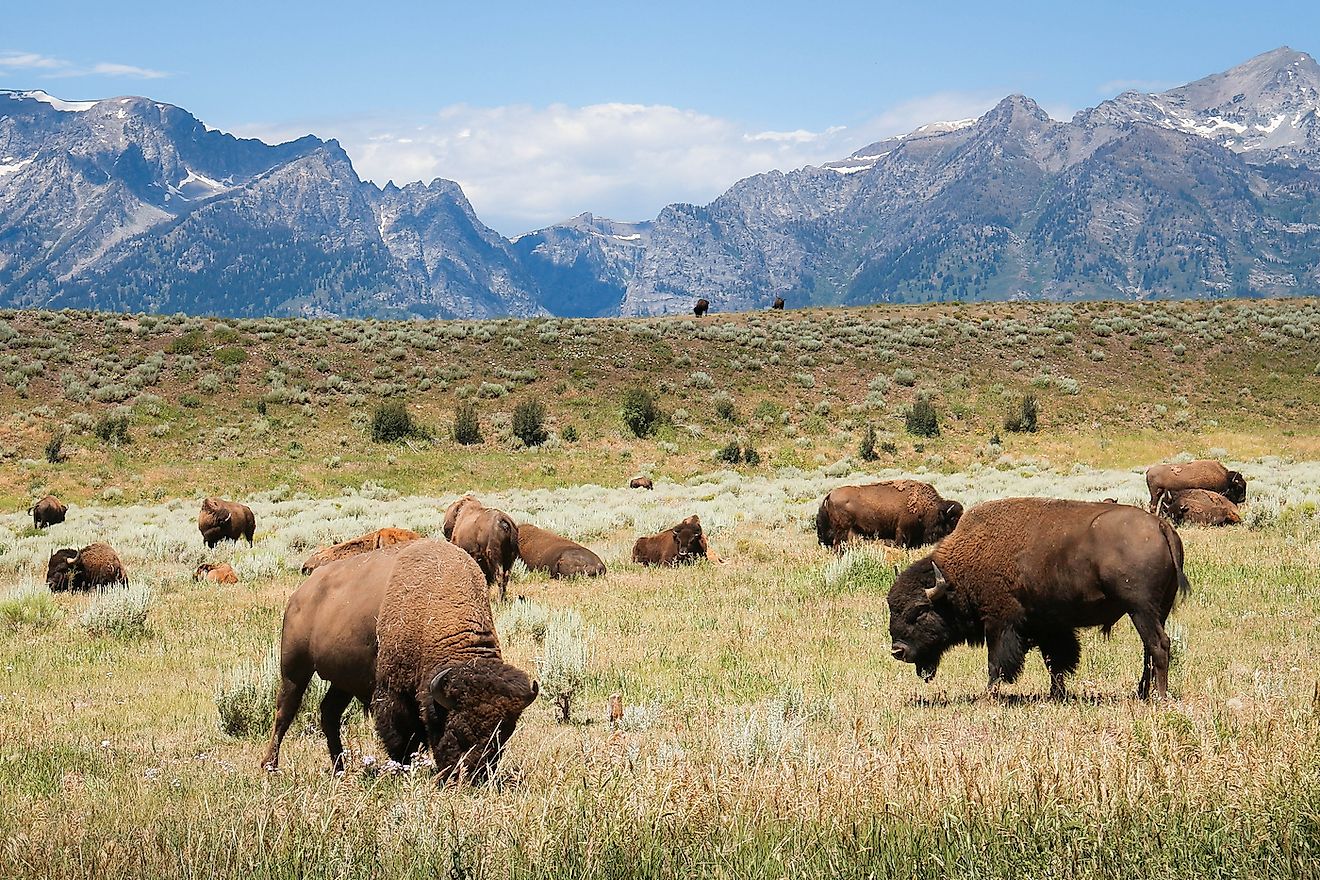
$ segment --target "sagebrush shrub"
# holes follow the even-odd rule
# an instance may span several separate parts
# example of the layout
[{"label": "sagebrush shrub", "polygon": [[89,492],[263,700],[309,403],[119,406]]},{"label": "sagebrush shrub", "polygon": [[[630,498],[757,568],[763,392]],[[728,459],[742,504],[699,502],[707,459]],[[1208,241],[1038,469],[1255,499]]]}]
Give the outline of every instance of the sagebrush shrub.
[{"label": "sagebrush shrub", "polygon": [[421,434],[421,430],[402,401],[387,401],[377,407],[372,417],[370,429],[372,439],[376,442],[393,442]]},{"label": "sagebrush shrub", "polygon": [[453,440],[462,445],[474,445],[482,442],[479,415],[475,404],[467,402],[461,404],[456,408],[452,433]]},{"label": "sagebrush shrub", "polygon": [[545,428],[545,408],[538,396],[520,401],[516,406],[513,415],[512,432],[528,446],[537,446],[549,439],[549,435]]},{"label": "sagebrush shrub", "polygon": [[636,387],[625,390],[621,411],[621,418],[626,428],[636,437],[643,438],[650,436],[661,422],[661,414],[657,405],[654,393],[647,389]]},{"label": "sagebrush shrub", "polygon": [[112,636],[120,638],[135,638],[147,634],[146,620],[153,597],[151,588],[142,581],[130,581],[128,585],[108,588],[98,595],[80,619],[80,623],[89,634],[95,636]]},{"label": "sagebrush shrub", "polygon": [[1008,431],[1018,433],[1033,433],[1037,431],[1038,423],[1038,403],[1034,394],[1026,394],[1016,408],[1010,410],[1005,416],[1003,426]]},{"label": "sagebrush shrub", "polygon": [[927,398],[919,397],[905,413],[905,426],[908,433],[915,436],[928,437],[938,436],[940,432],[937,414],[933,404]]}]

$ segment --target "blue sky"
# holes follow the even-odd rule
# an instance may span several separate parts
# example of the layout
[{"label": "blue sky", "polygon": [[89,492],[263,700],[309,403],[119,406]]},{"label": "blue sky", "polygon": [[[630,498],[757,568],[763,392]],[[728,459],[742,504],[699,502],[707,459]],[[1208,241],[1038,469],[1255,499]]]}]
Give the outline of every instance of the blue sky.
[{"label": "blue sky", "polygon": [[127,4],[14,3],[5,11],[0,37],[0,88],[39,88],[71,100],[139,93],[187,108],[212,127],[275,141],[309,132],[341,140],[362,175],[379,183],[445,177],[460,181],[483,220],[509,235],[588,210],[621,219],[647,219],[669,201],[706,202],[747,174],[839,158],[873,140],[932,121],[976,115],[1010,92],[1027,93],[1058,118],[1129,88],[1157,90],[1221,70],[1280,45],[1320,53],[1320,3],[1013,4],[820,2],[813,4],[678,2],[288,4],[234,0],[223,5],[150,2]]}]

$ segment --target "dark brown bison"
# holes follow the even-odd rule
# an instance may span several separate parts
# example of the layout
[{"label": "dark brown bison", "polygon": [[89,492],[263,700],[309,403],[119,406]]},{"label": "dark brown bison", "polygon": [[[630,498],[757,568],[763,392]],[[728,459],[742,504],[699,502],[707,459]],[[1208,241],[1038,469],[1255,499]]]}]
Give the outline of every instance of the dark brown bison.
[{"label": "dark brown bison", "polygon": [[632,557],[634,563],[650,566],[689,564],[710,557],[709,547],[698,516],[693,515],[686,518],[672,528],[661,531],[655,535],[638,538],[634,545]]},{"label": "dark brown bison", "polygon": [[443,529],[446,539],[470,554],[486,576],[488,585],[497,585],[501,602],[507,598],[507,585],[513,563],[518,557],[519,540],[518,527],[514,520],[501,510],[484,507],[474,496],[466,495],[450,505],[446,511]]},{"label": "dark brown bison", "polygon": [[236,572],[229,563],[214,564],[210,563],[203,563],[196,568],[193,575],[193,581],[200,581],[204,580],[215,583],[228,584],[238,584],[238,578]]},{"label": "dark brown bison", "polygon": [[222,540],[231,540],[236,541],[243,537],[252,546],[255,527],[255,517],[250,508],[240,503],[227,501],[219,498],[207,497],[202,503],[198,518],[198,527],[208,548],[212,548]]},{"label": "dark brown bison", "polygon": [[48,561],[46,584],[53,591],[83,591],[101,587],[128,583],[121,561],[113,549],[107,544],[97,542],[78,550],[67,548],[56,551]]},{"label": "dark brown bison", "polygon": [[781,296],[777,296],[773,302],[772,306],[772,310],[783,310],[785,307],[785,299]]},{"label": "dark brown bison", "polygon": [[1168,518],[1176,525],[1188,523],[1197,525],[1216,526],[1239,524],[1241,520],[1237,505],[1221,494],[1203,489],[1186,489],[1162,492],[1157,505],[1157,513]]},{"label": "dark brown bison", "polygon": [[1064,678],[1076,669],[1081,653],[1076,629],[1100,626],[1105,634],[1125,614],[1131,618],[1146,648],[1138,695],[1148,697],[1153,676],[1157,694],[1166,697],[1170,644],[1164,625],[1180,593],[1187,593],[1181,540],[1171,524],[1134,506],[1037,498],[1013,498],[981,503],[964,514],[956,529],[929,554],[900,573],[889,593],[891,652],[898,661],[914,664],[920,678],[933,679],[944,651],[957,644],[987,645],[989,685],[1017,680],[1027,651],[1039,647],[1051,677],[1051,696],[1064,696]]},{"label": "dark brown bison", "polygon": [[53,495],[47,495],[29,507],[27,513],[33,517],[34,527],[40,529],[56,524],[64,523],[68,508]]},{"label": "dark brown bison", "polygon": [[1236,504],[1241,504],[1246,498],[1246,480],[1240,472],[1228,470],[1221,462],[1210,460],[1198,460],[1180,464],[1160,464],[1150,467],[1146,472],[1146,480],[1150,495],[1150,510],[1155,512],[1161,494],[1169,491],[1196,488],[1209,490],[1223,495]]},{"label": "dark brown bison", "polygon": [[422,536],[410,530],[388,527],[370,532],[353,539],[319,549],[304,561],[301,570],[305,576],[323,565],[350,556],[420,539]]},{"label": "dark brown bison", "polygon": [[521,523],[518,528],[518,554],[529,570],[546,571],[553,578],[578,577],[594,577],[606,574],[606,567],[600,558],[588,548],[557,534],[528,523]]},{"label": "dark brown bison", "polygon": [[631,480],[628,488],[653,490],[654,486],[652,481],[649,477],[639,476]]},{"label": "dark brown bison", "polygon": [[959,502],[944,500],[930,484],[912,480],[895,480],[861,486],[845,486],[834,489],[822,500],[816,519],[818,541],[823,545],[837,549],[853,538],[892,540],[897,546],[911,548],[937,542],[955,529],[964,508]]},{"label": "dark brown bison", "polygon": [[702,298],[696,301],[693,311],[695,316],[699,317],[703,317],[709,309],[710,305],[709,300]]}]

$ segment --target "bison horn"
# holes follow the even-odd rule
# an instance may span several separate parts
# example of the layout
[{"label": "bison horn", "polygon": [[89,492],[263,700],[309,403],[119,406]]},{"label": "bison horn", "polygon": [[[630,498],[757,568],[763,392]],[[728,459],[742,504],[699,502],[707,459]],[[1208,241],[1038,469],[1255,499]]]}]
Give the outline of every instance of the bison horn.
[{"label": "bison horn", "polygon": [[451,711],[457,709],[457,702],[444,691],[445,678],[453,672],[453,667],[446,667],[438,672],[432,680],[430,687],[431,696],[437,704]]},{"label": "bison horn", "polygon": [[942,572],[936,563],[932,562],[932,568],[935,577],[933,586],[925,590],[925,594],[928,601],[933,602],[945,596],[949,590],[949,586]]},{"label": "bison horn", "polygon": [[540,688],[539,681],[533,680],[530,685],[529,694],[526,705],[530,706],[536,699],[540,692]]}]

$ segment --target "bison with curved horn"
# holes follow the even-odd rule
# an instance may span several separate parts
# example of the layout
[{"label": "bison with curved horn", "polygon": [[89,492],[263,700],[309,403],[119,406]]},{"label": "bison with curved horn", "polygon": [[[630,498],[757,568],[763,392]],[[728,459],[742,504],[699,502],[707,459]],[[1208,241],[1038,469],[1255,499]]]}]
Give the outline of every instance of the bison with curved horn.
[{"label": "bison with curved horn", "polygon": [[1148,468],[1145,475],[1150,497],[1150,511],[1155,512],[1161,495],[1166,492],[1188,489],[1204,489],[1221,494],[1236,504],[1244,503],[1246,495],[1246,479],[1240,472],[1229,470],[1217,460],[1198,460],[1180,464],[1159,464]]},{"label": "bison with curved horn", "polygon": [[686,518],[672,528],[664,530],[654,535],[641,537],[635,541],[632,558],[633,562],[648,566],[674,566],[694,563],[701,559],[719,560],[711,553],[698,516],[693,515]]},{"label": "bison with curved horn", "polygon": [[46,584],[53,591],[83,591],[106,586],[127,584],[127,578],[121,561],[116,552],[107,543],[97,542],[76,550],[69,548],[57,550],[48,560]]},{"label": "bison with curved horn", "polygon": [[1232,525],[1241,523],[1241,518],[1237,505],[1221,494],[1203,489],[1187,489],[1163,492],[1157,503],[1157,513],[1169,519],[1176,525],[1190,524],[1212,526]]},{"label": "bison with curved horn", "polygon": [[934,487],[924,482],[902,479],[861,486],[845,486],[834,489],[822,500],[816,519],[818,541],[823,545],[836,549],[854,538],[892,540],[898,547],[911,548],[937,542],[954,529],[963,513],[962,503],[943,499]]},{"label": "bison with curved horn", "polygon": [[209,497],[203,500],[198,517],[198,527],[208,548],[213,548],[222,540],[238,541],[242,537],[252,546],[255,527],[255,517],[251,509],[243,504],[213,497]]},{"label": "bison with curved horn", "polygon": [[926,682],[934,678],[944,652],[958,644],[987,645],[989,687],[1018,679],[1028,650],[1038,647],[1051,676],[1051,697],[1065,696],[1064,678],[1076,669],[1080,657],[1079,628],[1100,627],[1106,635],[1121,617],[1129,615],[1144,645],[1143,671],[1136,691],[1142,699],[1149,697],[1152,681],[1158,696],[1167,697],[1170,639],[1163,627],[1180,594],[1187,593],[1181,538],[1169,523],[1139,508],[1104,503],[1035,498],[1013,498],[981,503],[965,513],[955,530],[928,555],[899,574],[888,595],[893,657],[912,665]]}]

